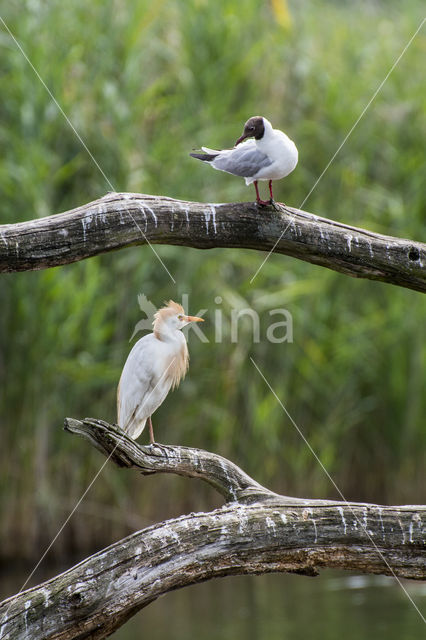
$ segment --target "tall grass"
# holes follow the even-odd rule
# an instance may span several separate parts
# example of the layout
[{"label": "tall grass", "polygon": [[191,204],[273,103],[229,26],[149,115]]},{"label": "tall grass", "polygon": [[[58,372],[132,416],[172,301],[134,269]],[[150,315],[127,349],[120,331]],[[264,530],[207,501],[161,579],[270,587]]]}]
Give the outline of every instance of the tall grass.
[{"label": "tall grass", "polygon": [[[0,487],[2,557],[34,555],[56,531],[104,460],[95,451],[60,430],[64,415],[115,418],[115,389],[135,325],[141,318],[136,295],[143,292],[155,303],[190,292],[191,313],[206,307],[207,345],[190,336],[191,365],[188,379],[153,416],[158,440],[210,448],[234,459],[259,480],[280,491],[315,497],[336,495],[325,475],[249,360],[255,360],[347,498],[396,502],[425,501],[420,478],[425,449],[424,300],[420,294],[379,283],[361,281],[273,254],[253,283],[249,281],[265,256],[249,251],[215,250],[206,252],[174,247],[156,247],[178,284],[174,286],[148,246],[46,271],[1,277],[0,356],[2,437]],[[300,149],[300,165],[290,177],[276,185],[276,198],[298,207],[422,19],[422,3],[412,0],[406,3],[258,2],[252,0],[127,2],[123,0],[64,3],[34,1],[5,7],[4,18],[116,189],[211,201],[253,199],[242,181],[194,162],[187,153],[203,143],[213,147],[232,144],[247,117],[261,113],[288,132]],[[318,214],[385,233],[422,240],[424,233],[424,34],[420,33],[304,206]],[[110,189],[4,29],[0,33],[2,68],[0,78],[1,222],[14,222],[65,210],[102,195]],[[144,478],[107,466],[51,553],[84,552],[155,519],[217,504],[217,497],[207,489],[175,478]],[[232,308],[248,306],[259,311],[264,339],[270,308],[287,307],[294,319],[293,344],[252,343],[250,322],[241,323],[238,344],[231,343],[228,324],[221,344],[214,343],[214,310],[220,308],[226,320]]]}]

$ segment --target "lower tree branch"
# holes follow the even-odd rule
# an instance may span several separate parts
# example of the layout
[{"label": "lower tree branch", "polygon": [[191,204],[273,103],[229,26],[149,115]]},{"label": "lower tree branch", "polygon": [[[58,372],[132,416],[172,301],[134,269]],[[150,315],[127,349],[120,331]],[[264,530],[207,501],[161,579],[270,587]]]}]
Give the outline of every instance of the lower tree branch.
[{"label": "lower tree branch", "polygon": [[318,500],[300,500],[277,495],[261,486],[230,461],[202,450],[162,445],[140,446],[115,427],[102,421],[66,419],[64,428],[87,439],[119,466],[139,469],[145,474],[163,472],[201,478],[219,490],[228,502],[224,506],[211,512],[186,515],[144,529],[114,544],[53,579],[6,600],[0,604],[0,640],[23,638],[50,640],[98,639],[107,637],[137,611],[168,591],[219,576],[285,571],[316,575],[321,568],[330,567],[416,579],[426,579],[425,546],[425,506],[386,506]]},{"label": "lower tree branch", "polygon": [[293,208],[282,205],[263,207],[251,202],[222,204],[201,203],[175,200],[167,197],[128,193],[109,193],[105,197],[67,212],[16,224],[0,225],[0,272],[33,270],[67,264],[105,252],[133,245],[150,244],[180,245],[202,249],[220,247],[247,248],[287,255],[353,276],[382,281],[420,291],[426,292],[426,245],[419,242],[379,234],[324,218]]},{"label": "lower tree branch", "polygon": [[273,497],[287,500],[292,503],[301,501],[294,498],[280,496],[263,487],[240,469],[237,465],[218,455],[204,450],[178,446],[173,446],[156,443],[152,446],[140,446],[117,426],[113,426],[103,421],[86,418],[83,422],[68,417],[65,421],[65,430],[83,437],[87,439],[106,456],[119,466],[136,467],[145,475],[157,473],[172,473],[191,478],[200,478],[212,486],[225,497],[225,501],[236,501],[246,504],[254,501],[258,502]]}]

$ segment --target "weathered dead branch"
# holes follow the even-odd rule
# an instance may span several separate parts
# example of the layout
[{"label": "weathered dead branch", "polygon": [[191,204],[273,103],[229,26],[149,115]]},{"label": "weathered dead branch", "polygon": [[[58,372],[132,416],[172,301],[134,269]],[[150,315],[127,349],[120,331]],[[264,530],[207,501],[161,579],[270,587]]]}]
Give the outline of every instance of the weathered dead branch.
[{"label": "weathered dead branch", "polygon": [[245,248],[287,255],[352,276],[377,280],[424,292],[426,291],[426,245],[420,242],[382,235],[324,218],[290,207],[260,207],[251,202],[223,204],[200,203],[176,200],[167,197],[128,193],[109,193],[105,197],[67,212],[25,222],[0,226],[0,272],[9,272],[41,269],[70,263],[102,253],[134,245],[150,244],[170,244],[205,249],[220,247]]},{"label": "weathered dead branch", "polygon": [[285,571],[316,575],[321,568],[330,567],[416,579],[426,579],[424,518],[426,514],[426,506],[387,506],[319,500],[301,500],[278,495],[259,485],[233,463],[215,454],[185,447],[162,445],[140,446],[121,432],[118,428],[101,421],[66,419],[65,424],[67,431],[81,435],[119,466],[138,469],[144,474],[165,472],[203,479],[220,491],[227,501],[223,507],[212,512],[187,515],[144,529],[114,544],[53,579],[0,603],[0,639],[30,638],[34,640],[76,640],[86,638],[98,639],[107,637],[137,611],[170,590],[220,576]]}]

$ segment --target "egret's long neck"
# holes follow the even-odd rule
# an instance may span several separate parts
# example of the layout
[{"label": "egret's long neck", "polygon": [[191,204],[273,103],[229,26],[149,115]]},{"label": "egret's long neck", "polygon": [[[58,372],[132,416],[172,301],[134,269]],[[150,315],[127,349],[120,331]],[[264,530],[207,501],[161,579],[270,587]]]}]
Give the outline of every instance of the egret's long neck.
[{"label": "egret's long neck", "polygon": [[170,382],[172,388],[176,387],[185,375],[188,369],[189,357],[186,340],[184,334],[180,330],[170,327],[167,322],[160,319],[154,323],[154,333],[155,337],[165,343],[169,352],[170,360],[167,367],[166,373],[166,377]]},{"label": "egret's long neck", "polygon": [[181,331],[175,328],[170,327],[167,322],[166,322],[159,317],[154,324],[154,334],[156,338],[164,342],[175,344],[180,346],[185,339]]}]

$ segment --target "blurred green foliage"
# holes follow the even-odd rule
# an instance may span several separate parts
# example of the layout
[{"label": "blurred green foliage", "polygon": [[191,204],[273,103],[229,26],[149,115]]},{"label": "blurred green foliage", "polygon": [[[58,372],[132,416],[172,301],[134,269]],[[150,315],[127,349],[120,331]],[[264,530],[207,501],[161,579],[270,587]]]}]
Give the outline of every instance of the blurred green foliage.
[{"label": "blurred green foliage", "polygon": [[[63,416],[115,419],[115,391],[135,324],[142,318],[136,295],[142,292],[156,304],[190,293],[190,314],[207,307],[205,331],[210,343],[203,343],[190,334],[191,367],[187,379],[153,416],[158,441],[209,448],[233,459],[259,481],[280,492],[313,497],[337,495],[319,465],[251,363],[253,357],[347,499],[412,503],[426,500],[421,478],[425,449],[425,302],[421,294],[379,283],[360,281],[285,257],[272,255],[251,285],[250,280],[265,256],[257,252],[232,250],[199,251],[162,245],[156,249],[177,282],[175,287],[149,247],[138,247],[48,271],[1,276],[0,393],[1,402],[0,535],[2,557],[36,555],[55,533],[104,461],[95,450],[61,431]],[[297,142],[301,161],[293,174],[275,186],[276,198],[298,207],[423,18],[423,2],[369,2],[190,0],[59,2],[28,1],[4,5],[3,18],[117,190],[153,193],[193,200],[228,201],[254,198],[241,179],[211,170],[187,156],[191,148],[229,146],[240,133],[244,120],[262,113]],[[315,213],[387,234],[423,240],[425,227],[424,156],[424,60],[426,41],[423,29],[401,61],[304,206]],[[73,208],[103,195],[109,187],[5,29],[0,30],[1,223],[12,223]],[[213,491],[177,478],[146,478],[107,465],[52,550],[57,555],[94,549],[154,520],[220,504]],[[241,321],[238,344],[231,343],[228,322],[221,344],[214,343],[215,309],[229,322],[232,307],[257,309],[261,317],[261,341],[253,344],[250,320]],[[274,345],[265,340],[270,308],[286,307],[293,316],[294,343]]]}]

